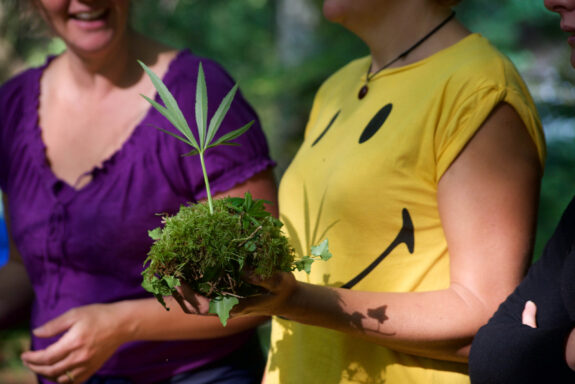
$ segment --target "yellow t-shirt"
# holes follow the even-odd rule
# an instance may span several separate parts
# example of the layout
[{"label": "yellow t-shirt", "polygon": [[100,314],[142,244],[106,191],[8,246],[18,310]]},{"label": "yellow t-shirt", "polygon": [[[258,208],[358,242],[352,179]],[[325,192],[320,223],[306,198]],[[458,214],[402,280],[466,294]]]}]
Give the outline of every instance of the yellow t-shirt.
[{"label": "yellow t-shirt", "polygon": [[[473,33],[454,45],[423,60],[403,67],[383,70],[370,80],[368,94],[361,100],[356,96],[364,81],[370,61],[368,57],[351,62],[328,79],[317,93],[301,147],[284,176],[280,185],[279,206],[286,230],[298,254],[308,254],[311,246],[328,237],[333,258],[328,261],[314,263],[309,277],[300,272],[296,278],[312,283],[368,291],[405,292],[437,290],[449,287],[449,255],[439,215],[436,196],[438,181],[497,104],[504,102],[513,106],[522,119],[538,149],[542,165],[545,157],[545,142],[537,112],[526,87],[513,65],[481,36]],[[468,383],[466,365],[403,354],[339,332],[274,318],[266,383],[296,384],[375,383]]]}]

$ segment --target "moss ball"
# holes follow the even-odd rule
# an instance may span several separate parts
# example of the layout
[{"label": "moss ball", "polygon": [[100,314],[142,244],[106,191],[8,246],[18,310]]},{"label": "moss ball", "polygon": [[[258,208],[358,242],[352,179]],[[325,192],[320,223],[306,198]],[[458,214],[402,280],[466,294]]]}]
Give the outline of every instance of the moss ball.
[{"label": "moss ball", "polygon": [[261,292],[261,288],[246,283],[242,278],[242,274],[248,271],[262,278],[270,277],[274,271],[291,271],[294,260],[294,252],[281,230],[282,223],[264,210],[264,200],[253,200],[248,196],[244,198],[227,198],[214,200],[212,214],[207,202],[182,206],[176,215],[163,217],[163,226],[149,232],[154,241],[146,260],[147,267],[143,273],[144,281],[142,285],[157,297],[171,294],[178,280],[185,282],[195,291],[209,298],[227,295],[231,295],[244,297]]}]

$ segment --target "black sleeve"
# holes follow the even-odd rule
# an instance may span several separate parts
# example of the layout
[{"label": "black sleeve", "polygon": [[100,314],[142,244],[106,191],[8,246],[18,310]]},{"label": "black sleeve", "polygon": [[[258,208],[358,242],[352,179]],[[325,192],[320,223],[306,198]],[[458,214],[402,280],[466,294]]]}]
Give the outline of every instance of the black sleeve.
[{"label": "black sleeve", "polygon": [[[568,335],[575,325],[566,307],[562,293],[564,284],[573,285],[575,281],[575,270],[564,271],[565,260],[575,258],[572,248],[575,232],[575,204],[572,200],[552,237],[547,244],[543,256],[531,268],[526,278],[499,308],[488,324],[481,328],[474,339],[471,349],[469,363],[471,381],[476,384],[487,383],[493,384],[500,383],[575,383],[575,372],[568,367],[564,357],[565,343]],[[522,324],[521,316],[526,300],[531,300],[537,304],[537,329]]]}]

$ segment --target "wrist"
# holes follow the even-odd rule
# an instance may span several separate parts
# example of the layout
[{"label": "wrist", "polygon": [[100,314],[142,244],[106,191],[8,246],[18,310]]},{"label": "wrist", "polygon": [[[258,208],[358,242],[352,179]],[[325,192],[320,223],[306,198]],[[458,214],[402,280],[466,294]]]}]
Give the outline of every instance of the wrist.
[{"label": "wrist", "polygon": [[141,328],[141,322],[142,316],[133,316],[136,311],[140,312],[144,308],[136,308],[139,306],[132,300],[128,301],[121,301],[109,304],[114,312],[115,323],[118,331],[118,338],[121,344],[132,341],[139,340],[139,335]]},{"label": "wrist", "polygon": [[273,315],[290,319],[295,319],[299,317],[298,313],[305,310],[305,306],[302,299],[305,298],[305,284],[296,280],[294,276],[290,274],[291,279],[292,279],[289,285],[289,289],[286,289],[284,300],[280,301],[274,310],[270,315]]}]

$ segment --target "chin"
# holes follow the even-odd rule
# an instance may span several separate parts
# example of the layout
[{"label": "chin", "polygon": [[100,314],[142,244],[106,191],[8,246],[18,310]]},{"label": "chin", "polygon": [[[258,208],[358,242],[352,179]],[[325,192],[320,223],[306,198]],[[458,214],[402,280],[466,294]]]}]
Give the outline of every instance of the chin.
[{"label": "chin", "polygon": [[330,21],[340,23],[343,21],[345,12],[345,5],[340,2],[342,1],[332,0],[325,0],[323,4],[323,13],[325,18]]},{"label": "chin", "polygon": [[95,55],[107,52],[114,46],[115,40],[113,34],[102,33],[100,34],[95,34],[92,36],[82,38],[75,41],[72,41],[67,44],[70,49],[83,55]]}]

